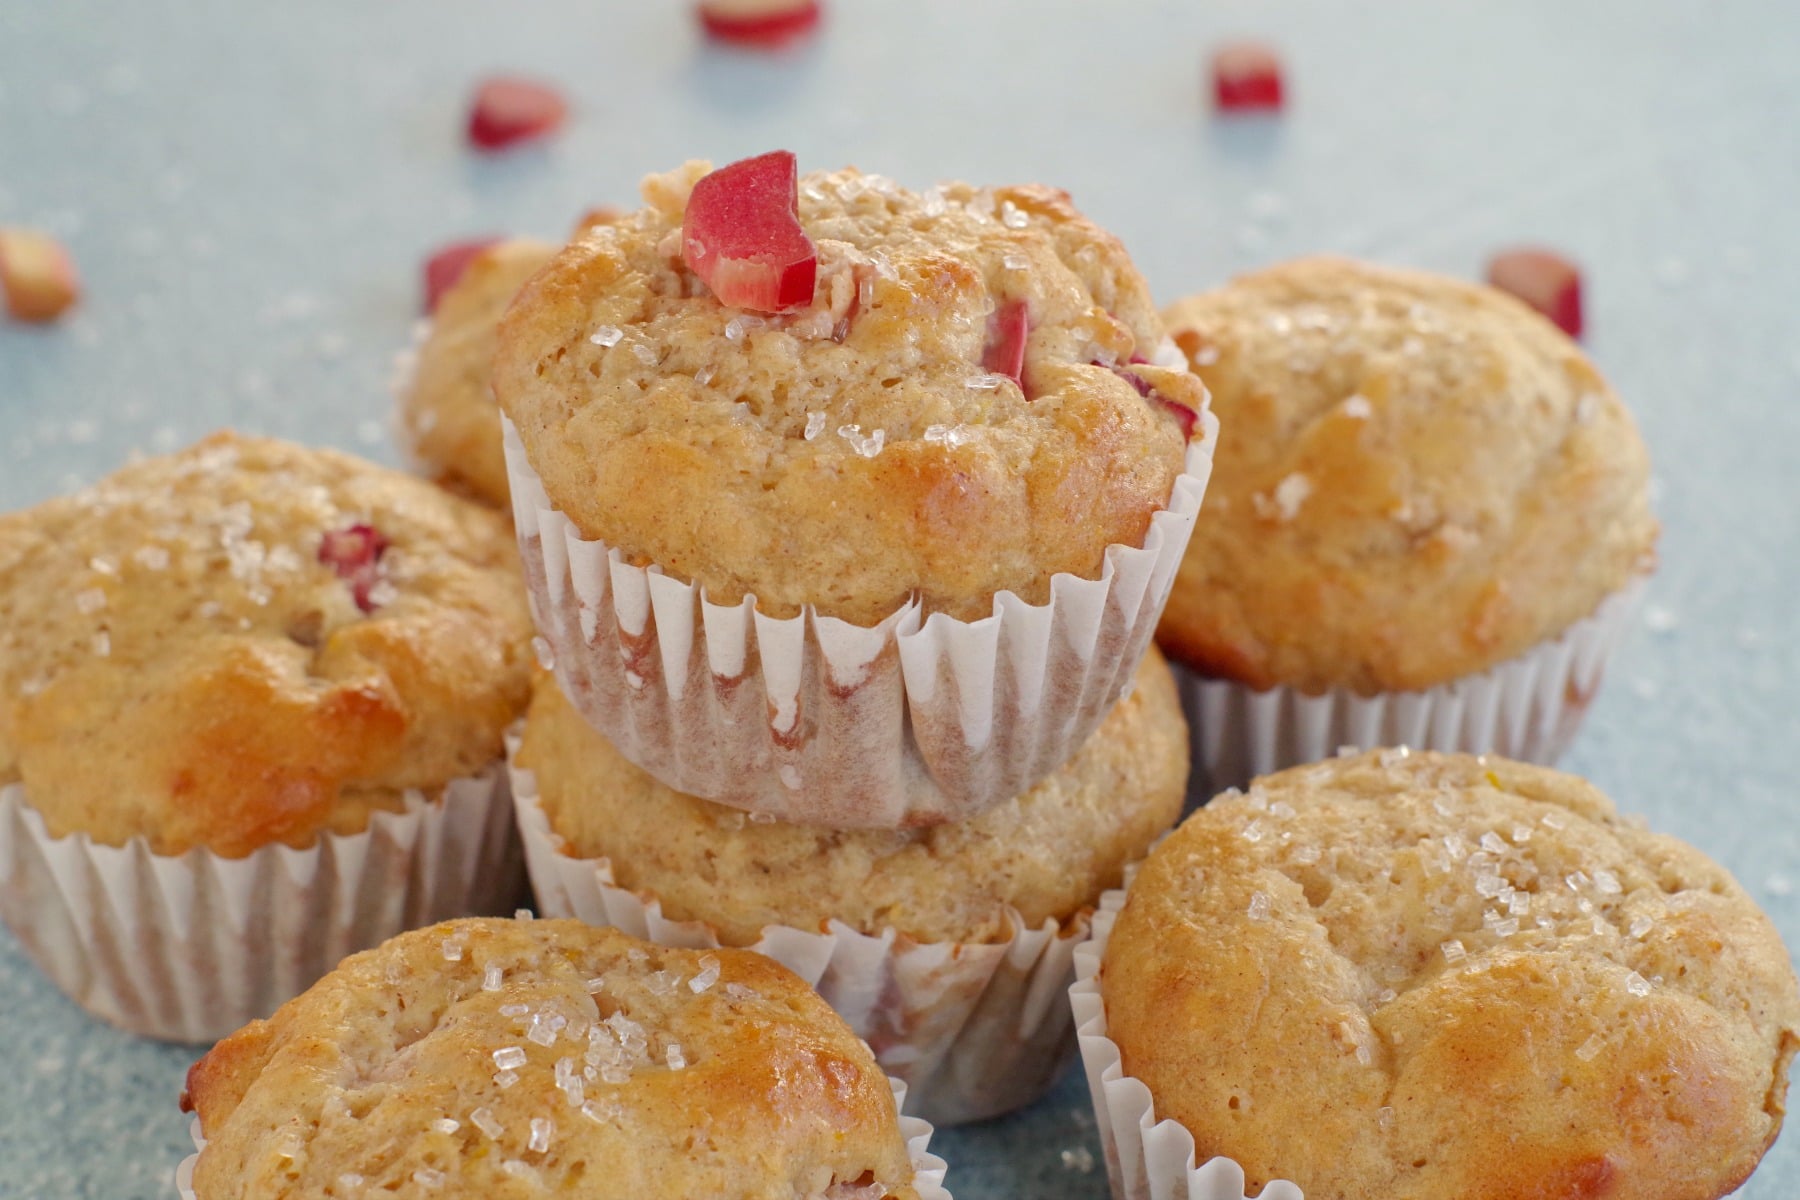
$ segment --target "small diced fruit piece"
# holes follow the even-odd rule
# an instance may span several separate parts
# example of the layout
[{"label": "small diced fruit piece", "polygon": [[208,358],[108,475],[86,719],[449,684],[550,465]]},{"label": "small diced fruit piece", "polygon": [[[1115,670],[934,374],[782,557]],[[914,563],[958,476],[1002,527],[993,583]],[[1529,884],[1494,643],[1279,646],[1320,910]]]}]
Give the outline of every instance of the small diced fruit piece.
[{"label": "small diced fruit piece", "polygon": [[1159,393],[1152,391],[1148,396],[1175,418],[1182,431],[1184,439],[1191,440],[1198,415],[1194,410],[1184,405],[1168,399]]},{"label": "small diced fruit piece", "polygon": [[427,260],[424,267],[424,312],[429,315],[435,312],[443,296],[462,276],[472,261],[484,251],[502,240],[496,237],[487,237],[448,244],[434,252]]},{"label": "small diced fruit piece", "polygon": [[0,290],[4,295],[7,311],[16,320],[27,322],[52,322],[76,302],[80,294],[80,284],[73,262],[61,244],[48,235],[34,230],[11,228],[0,230]]},{"label": "small diced fruit piece", "polygon": [[1029,309],[1024,301],[1012,300],[1002,304],[990,319],[987,344],[984,351],[983,368],[989,373],[1008,376],[1023,389],[1023,368],[1026,344],[1030,328]]},{"label": "small diced fruit piece", "polygon": [[1227,43],[1214,52],[1211,68],[1214,97],[1217,109],[1226,112],[1280,110],[1283,102],[1283,79],[1281,62],[1272,49],[1260,42]]},{"label": "small diced fruit piece", "polygon": [[817,250],[799,222],[797,208],[797,163],[790,151],[774,151],[722,167],[701,178],[692,189],[683,224],[683,256],[688,267],[696,273],[722,305],[769,314],[809,303],[815,293]]},{"label": "small diced fruit piece", "polygon": [[484,81],[478,86],[470,108],[467,135],[471,145],[485,151],[494,151],[548,135],[561,125],[567,113],[567,105],[559,92],[544,84],[514,77],[494,77]]},{"label": "small diced fruit piece", "polygon": [[738,45],[760,49],[778,48],[807,34],[819,24],[822,13],[820,0],[701,0],[696,9],[704,30],[713,38]]},{"label": "small diced fruit piece", "polygon": [[1555,252],[1541,249],[1520,249],[1500,253],[1490,260],[1487,272],[1488,284],[1518,298],[1544,316],[1572,338],[1580,338],[1583,328],[1580,272],[1576,266]]},{"label": "small diced fruit piece", "polygon": [[318,553],[319,562],[333,569],[338,576],[350,585],[353,598],[361,612],[370,613],[379,605],[373,591],[382,578],[379,563],[389,544],[388,539],[370,525],[359,523],[342,530],[327,532],[322,539]]},{"label": "small diced fruit piece", "polygon": [[[1114,365],[1108,368],[1133,386],[1140,396],[1157,404],[1177,421],[1185,439],[1191,440],[1198,413],[1185,405],[1169,399],[1156,391],[1152,384],[1140,374],[1125,367]],[[1150,360],[1134,353],[1128,361],[1129,365],[1148,364]],[[1090,365],[1101,366],[1106,364],[1095,362]]]}]

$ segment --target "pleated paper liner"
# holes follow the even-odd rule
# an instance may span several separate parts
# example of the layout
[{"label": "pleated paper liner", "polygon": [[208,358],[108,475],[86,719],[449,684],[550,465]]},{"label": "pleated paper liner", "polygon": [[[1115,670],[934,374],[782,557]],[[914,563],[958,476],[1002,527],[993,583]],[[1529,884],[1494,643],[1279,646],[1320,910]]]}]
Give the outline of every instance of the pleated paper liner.
[{"label": "pleated paper liner", "polygon": [[242,859],[225,858],[199,848],[177,856],[154,854],[141,836],[119,847],[97,843],[83,833],[53,838],[17,783],[0,790],[0,912],[35,962],[69,997],[93,1015],[139,1035],[188,1043],[214,1041],[299,994],[349,954],[377,945],[395,934],[456,916],[510,913],[525,881],[504,769],[497,763],[481,776],[453,781],[438,802],[409,791],[403,812],[377,812],[364,833],[322,835],[311,849],[269,845]]},{"label": "pleated paper liner", "polygon": [[538,630],[548,642],[558,680],[577,709],[631,761],[678,791],[790,822],[846,828],[890,828],[955,820],[1028,790],[1079,747],[1125,690],[1149,643],[1191,532],[1211,468],[1218,421],[1203,412],[1166,508],[1154,515],[1142,546],[1108,546],[1099,579],[1055,575],[1047,604],[1030,605],[1008,591],[996,596],[991,615],[971,622],[924,612],[912,601],[870,628],[812,613],[777,620],[758,613],[752,596],[735,605],[715,604],[696,586],[630,563],[603,542],[585,540],[570,520],[552,506],[510,420],[504,430],[515,515]]},{"label": "pleated paper liner", "polygon": [[[928,1152],[933,1126],[920,1118],[900,1115],[899,1129],[906,1142],[914,1172],[913,1185],[920,1200],[952,1200],[951,1193],[942,1185],[947,1169],[944,1160]],[[197,1151],[180,1161],[173,1180],[181,1200],[198,1200],[193,1187],[193,1177],[200,1153],[206,1146],[199,1119],[195,1117],[189,1129]],[[903,1110],[906,1097],[906,1084],[890,1077],[897,1112]]]},{"label": "pleated paper liner", "polygon": [[[769,925],[749,948],[776,960],[809,983],[874,1051],[884,1070],[907,1084],[912,1112],[944,1127],[990,1117],[1024,1106],[1049,1091],[1074,1053],[1072,1020],[1062,998],[1071,976],[1073,949],[1087,933],[1087,915],[1031,929],[1011,913],[1007,940],[994,943],[920,943],[888,931],[871,937],[835,920],[819,930]],[[514,798],[532,880],[542,914],[609,926],[659,944],[681,948],[720,948],[713,928],[698,920],[676,921],[664,916],[657,898],[616,886],[609,860],[572,858],[549,825],[531,771],[513,767]]]},{"label": "pleated paper liner", "polygon": [[1245,787],[1254,776],[1331,757],[1342,748],[1365,749],[1394,746],[1425,750],[1487,753],[1552,766],[1569,745],[1602,681],[1607,660],[1622,639],[1646,583],[1641,577],[1602,601],[1593,613],[1559,635],[1491,669],[1428,690],[1361,696],[1342,688],[1314,697],[1284,686],[1260,692],[1238,682],[1204,677],[1172,661],[1183,704],[1193,730],[1194,768],[1193,791],[1203,798],[1232,787]]},{"label": "pleated paper liner", "polygon": [[[1075,952],[1076,982],[1068,989],[1081,1057],[1094,1105],[1114,1200],[1249,1200],[1243,1168],[1230,1158],[1218,1157],[1196,1164],[1196,1146],[1188,1129],[1172,1119],[1156,1120],[1151,1092],[1144,1083],[1123,1073],[1120,1049],[1109,1037],[1099,975],[1107,940],[1127,894],[1123,889],[1106,892],[1093,919],[1090,937]],[[1261,1189],[1256,1200],[1304,1200],[1300,1188],[1288,1181],[1274,1180]]]}]

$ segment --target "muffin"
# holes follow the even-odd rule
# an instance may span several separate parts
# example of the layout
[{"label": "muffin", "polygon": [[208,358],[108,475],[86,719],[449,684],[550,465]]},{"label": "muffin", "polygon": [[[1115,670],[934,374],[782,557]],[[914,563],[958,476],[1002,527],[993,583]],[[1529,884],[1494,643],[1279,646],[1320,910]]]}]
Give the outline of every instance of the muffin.
[{"label": "muffin", "polygon": [[257,1196],[632,1197],[808,1198],[812,1200],[944,1200],[941,1164],[923,1154],[924,1126],[898,1117],[893,1094],[867,1049],[801,981],[780,965],[748,952],[670,950],[573,921],[463,920],[408,933],[348,960],[301,996],[222,1041],[190,1070],[182,1107],[197,1112],[200,1153],[184,1169],[183,1194],[203,1200]]},{"label": "muffin", "polygon": [[500,242],[481,252],[442,298],[417,357],[416,367],[400,394],[400,426],[407,449],[429,475],[441,485],[494,507],[507,508],[509,497],[498,412],[488,383],[498,321],[523,283],[554,256],[555,246],[537,240],[518,238]]},{"label": "muffin", "polygon": [[1180,815],[1187,775],[1186,730],[1169,670],[1153,650],[1138,670],[1134,689],[1072,758],[1032,790],[961,822],[905,831],[842,831],[747,819],[743,812],[680,794],[634,766],[583,720],[548,676],[540,679],[513,764],[515,801],[540,904],[553,915],[575,915],[673,944],[748,947],[775,957],[813,983],[875,1051],[886,1071],[908,1083],[911,1109],[940,1125],[985,1118],[1029,1103],[1055,1082],[1074,1047],[1067,1009],[1042,1000],[1067,987],[1072,949],[1086,934],[1093,905]]},{"label": "muffin", "polygon": [[1109,1132],[1138,1127],[1137,1102],[1190,1133],[1179,1155],[1117,1147],[1137,1172],[1181,1180],[1185,1154],[1240,1163],[1252,1190],[1280,1176],[1315,1196],[1396,1200],[1431,1197],[1628,1196],[1645,1200],[1714,1200],[1749,1176],[1782,1125],[1789,1064],[1800,1038],[1800,989],[1775,929],[1728,873],[1693,848],[1620,817],[1607,797],[1579,778],[1498,758],[1384,751],[1281,772],[1199,810],[1152,853],[1119,908],[1115,895],[1078,958],[1083,1050]]},{"label": "muffin", "polygon": [[1640,580],[1650,571],[1658,528],[1648,509],[1648,457],[1629,414],[1575,343],[1517,300],[1498,291],[1445,278],[1327,257],[1288,262],[1172,305],[1164,315],[1176,341],[1210,389],[1225,432],[1204,522],[1189,545],[1156,636],[1173,659],[1192,670],[1196,736],[1217,787],[1240,784],[1251,774],[1329,755],[1340,745],[1410,744],[1553,761],[1575,730]]},{"label": "muffin", "polygon": [[1135,668],[1198,501],[1210,449],[1202,388],[1165,340],[1146,288],[1121,247],[1051,188],[943,186],[921,194],[852,169],[800,179],[790,213],[816,260],[816,284],[797,308],[763,315],[723,306],[682,256],[690,195],[710,176],[703,162],[646,181],[644,209],[581,235],[525,287],[502,322],[492,382],[506,417],[515,507],[540,624],[570,698],[625,756],[682,792],[798,822],[884,828],[959,818],[1027,790],[1088,737]]},{"label": "muffin", "polygon": [[510,532],[499,515],[410,477],[330,451],[223,433],[178,454],[133,463],[84,491],[0,518],[0,815],[11,832],[0,868],[3,915],[41,967],[88,1011],[143,1034],[188,1039],[215,1037],[297,993],[348,951],[441,917],[511,905],[521,877],[500,761],[505,730],[529,701],[530,626]]}]

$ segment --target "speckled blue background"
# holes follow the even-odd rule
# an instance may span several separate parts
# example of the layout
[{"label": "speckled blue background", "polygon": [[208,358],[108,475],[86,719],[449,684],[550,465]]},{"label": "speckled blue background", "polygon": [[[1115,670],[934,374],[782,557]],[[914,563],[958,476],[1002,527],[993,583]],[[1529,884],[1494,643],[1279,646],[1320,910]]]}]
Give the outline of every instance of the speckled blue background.
[{"label": "speckled blue background", "polygon": [[[1280,257],[1324,248],[1471,275],[1497,244],[1541,240],[1567,249],[1587,267],[1591,350],[1639,415],[1656,462],[1664,566],[1568,766],[1727,864],[1800,946],[1800,855],[1793,748],[1800,739],[1800,471],[1800,134],[1800,7],[1787,3],[1442,3],[838,0],[824,35],[804,51],[769,59],[703,46],[682,3],[550,0],[526,6],[431,0],[301,3],[0,0],[0,222],[45,226],[68,241],[88,282],[75,318],[47,331],[0,326],[0,506],[21,506],[104,473],[133,450],[171,449],[223,424],[349,447],[389,461],[387,375],[417,313],[417,266],[428,247],[451,237],[504,230],[556,235],[588,204],[631,200],[638,177],[693,155],[725,160],[779,145],[797,150],[804,169],[850,162],[918,186],[943,177],[1056,182],[1123,238],[1164,300]],[[0,1197],[164,1197],[188,1137],[173,1102],[194,1049],[146,1044],[89,1021],[44,982],[0,932]],[[961,1200],[1104,1196],[1084,1087],[1074,1075],[1030,1113],[937,1139]],[[567,133],[547,148],[482,159],[464,150],[459,129],[470,81],[502,68],[559,81],[576,107]],[[1289,60],[1292,103],[1280,121],[1213,121],[1201,106],[1200,61],[1211,42],[1247,32],[1273,37]],[[1740,1195],[1785,1200],[1800,1192],[1800,1138],[1785,1138]]]}]

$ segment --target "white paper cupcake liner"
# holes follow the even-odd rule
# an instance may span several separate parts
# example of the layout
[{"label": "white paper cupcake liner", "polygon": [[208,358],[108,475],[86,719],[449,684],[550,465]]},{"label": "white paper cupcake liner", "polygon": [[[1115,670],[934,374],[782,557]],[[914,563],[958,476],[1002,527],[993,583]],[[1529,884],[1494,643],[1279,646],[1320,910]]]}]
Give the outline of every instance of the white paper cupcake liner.
[{"label": "white paper cupcake liner", "polygon": [[42,971],[87,1012],[139,1035],[189,1043],[217,1040],[300,993],[350,954],[376,945],[399,932],[456,916],[510,912],[525,882],[504,769],[497,763],[481,776],[453,781],[437,804],[408,792],[404,812],[377,812],[364,832],[352,835],[325,834],[308,850],[273,844],[237,860],[197,848],[179,856],[156,855],[141,836],[120,847],[96,843],[84,833],[53,838],[17,783],[0,790],[0,913]]},{"label": "white paper cupcake liner", "polygon": [[603,542],[587,540],[549,500],[510,420],[503,426],[515,517],[538,630],[549,644],[559,682],[578,710],[631,761],[679,791],[794,823],[849,828],[897,827],[960,819],[1029,789],[1082,744],[1126,688],[1150,640],[1189,538],[1210,472],[1218,421],[1206,411],[1166,508],[1154,515],[1142,547],[1109,546],[1099,579],[1054,575],[1047,604],[1031,606],[1009,591],[996,595],[991,616],[962,622],[910,602],[871,628],[813,613],[780,620],[761,615],[749,595],[736,605],[713,604],[699,587],[627,562]]},{"label": "white paper cupcake liner", "polygon": [[[905,1140],[914,1172],[913,1186],[921,1200],[952,1200],[951,1194],[942,1184],[948,1168],[944,1160],[930,1153],[928,1149],[933,1127],[927,1120],[902,1114],[898,1121],[900,1133]],[[193,1187],[193,1175],[200,1153],[207,1144],[197,1117],[191,1122],[190,1133],[196,1152],[184,1158],[176,1168],[174,1182],[181,1200],[198,1200]],[[903,1081],[889,1077],[897,1111],[903,1112],[908,1088]]]},{"label": "white paper cupcake liner", "polygon": [[[1081,1058],[1093,1101],[1114,1200],[1249,1200],[1243,1168],[1230,1158],[1216,1157],[1197,1165],[1195,1140],[1185,1126],[1171,1119],[1156,1121],[1150,1089],[1141,1081],[1123,1073],[1120,1048],[1107,1035],[1107,1022],[1099,976],[1107,940],[1126,897],[1124,889],[1105,892],[1092,923],[1090,938],[1074,951],[1076,979],[1069,992]],[[1303,1200],[1301,1189],[1290,1181],[1274,1180],[1262,1189],[1257,1200]]]},{"label": "white paper cupcake liner", "polygon": [[1260,692],[1238,682],[1206,677],[1173,663],[1183,706],[1193,729],[1194,775],[1191,789],[1204,798],[1272,771],[1331,757],[1341,748],[1409,747],[1414,749],[1492,754],[1552,766],[1570,744],[1601,682],[1607,660],[1622,638],[1646,582],[1642,577],[1602,601],[1593,613],[1558,636],[1486,671],[1427,690],[1362,696],[1342,688],[1314,697],[1284,686]]},{"label": "white paper cupcake liner", "polygon": [[[907,1083],[912,1111],[942,1127],[979,1120],[1024,1107],[1051,1088],[1074,1053],[1072,1020],[1061,998],[1072,975],[1072,953],[1087,932],[1087,916],[1028,929],[1017,913],[1008,913],[1010,938],[997,943],[919,943],[889,931],[869,936],[835,920],[819,931],[772,924],[747,948],[778,961],[810,984],[872,1049],[885,1072]],[[677,921],[664,916],[657,898],[617,887],[609,859],[571,857],[543,811],[533,772],[514,766],[512,788],[527,864],[543,916],[573,917],[671,947],[717,949],[723,944],[703,920]]]}]

